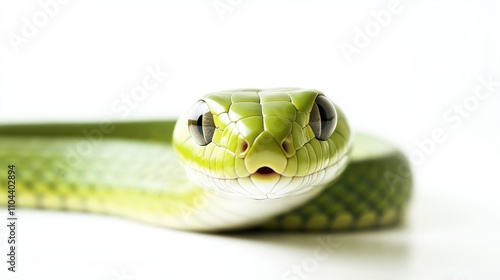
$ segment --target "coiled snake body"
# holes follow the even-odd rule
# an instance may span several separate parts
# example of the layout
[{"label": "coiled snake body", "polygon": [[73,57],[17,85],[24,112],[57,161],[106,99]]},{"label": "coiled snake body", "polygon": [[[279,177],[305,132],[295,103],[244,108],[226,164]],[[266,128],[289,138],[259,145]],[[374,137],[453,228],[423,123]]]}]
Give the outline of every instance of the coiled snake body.
[{"label": "coiled snake body", "polygon": [[[217,92],[206,95],[177,121],[53,124],[0,125],[0,159],[1,189],[7,190],[7,165],[16,165],[16,206],[104,213],[126,217],[157,225],[186,230],[215,231],[248,228],[258,228],[264,230],[284,230],[331,231],[374,228],[397,224],[403,217],[409,199],[412,182],[406,159],[397,149],[384,141],[367,135],[352,134],[343,112],[320,91],[287,88],[266,90],[248,89]],[[7,205],[7,195],[1,195],[0,204]]]}]

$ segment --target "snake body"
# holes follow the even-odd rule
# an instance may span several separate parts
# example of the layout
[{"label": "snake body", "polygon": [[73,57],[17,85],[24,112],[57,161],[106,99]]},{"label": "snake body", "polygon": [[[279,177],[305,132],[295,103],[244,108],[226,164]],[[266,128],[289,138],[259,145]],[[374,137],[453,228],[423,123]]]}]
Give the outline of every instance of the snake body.
[{"label": "snake body", "polygon": [[[375,228],[394,225],[402,220],[410,197],[412,179],[407,160],[400,151],[386,141],[367,135],[352,133],[343,112],[320,91],[290,88],[264,90],[248,89],[225,91],[208,94],[198,101],[194,107],[177,120],[137,122],[96,123],[26,124],[0,126],[0,160],[1,188],[7,191],[7,165],[16,165],[16,206],[91,212],[121,216],[161,226],[185,230],[213,231],[255,228],[262,230],[303,231],[334,231]],[[7,195],[1,195],[0,204],[7,205]]]}]

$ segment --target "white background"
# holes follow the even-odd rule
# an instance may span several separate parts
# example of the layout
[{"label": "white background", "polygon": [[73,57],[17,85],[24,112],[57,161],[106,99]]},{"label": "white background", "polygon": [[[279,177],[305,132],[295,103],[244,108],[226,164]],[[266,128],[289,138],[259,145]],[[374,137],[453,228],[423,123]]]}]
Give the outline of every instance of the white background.
[{"label": "white background", "polygon": [[[250,87],[300,87],[321,89],[346,111],[354,128],[383,136],[415,156],[416,186],[407,222],[402,228],[374,232],[335,234],[331,236],[339,246],[325,261],[314,260],[314,251],[319,245],[317,238],[327,238],[329,234],[208,235],[173,231],[109,217],[41,211],[19,211],[19,273],[7,273],[5,261],[0,261],[0,275],[6,279],[302,279],[298,275],[284,276],[295,266],[306,265],[308,279],[436,279],[440,280],[499,279],[500,247],[500,189],[498,164],[500,153],[500,86],[495,86],[489,97],[476,103],[465,118],[449,111],[456,105],[472,99],[481,77],[500,82],[500,6],[493,1],[400,1],[400,10],[375,34],[347,60],[340,44],[356,46],[357,28],[363,30],[375,20],[373,14],[387,9],[389,1],[212,1],[72,1],[59,5],[45,23],[27,37],[22,34],[26,19],[33,24],[33,17],[45,13],[42,7],[48,0],[35,1],[1,1],[0,9],[0,122],[159,119],[178,115],[202,94],[223,89]],[[158,87],[120,112],[112,105],[141,85],[147,67],[157,67],[170,73]],[[430,137],[435,129],[443,130],[444,139],[425,155],[416,142]],[[229,11],[218,13],[213,4],[232,5]],[[0,250],[5,253],[5,230],[2,226]],[[455,116],[455,121],[445,120],[446,113]]]}]

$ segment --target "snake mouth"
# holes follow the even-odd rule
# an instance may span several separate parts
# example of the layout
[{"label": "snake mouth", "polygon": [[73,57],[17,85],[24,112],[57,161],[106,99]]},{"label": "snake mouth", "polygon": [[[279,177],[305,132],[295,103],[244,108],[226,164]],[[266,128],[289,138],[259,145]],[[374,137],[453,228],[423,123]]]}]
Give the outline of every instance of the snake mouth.
[{"label": "snake mouth", "polygon": [[199,186],[218,191],[222,195],[226,197],[233,197],[253,199],[259,200],[264,199],[276,199],[304,194],[320,186],[320,190],[324,185],[323,183],[328,182],[335,178],[344,170],[347,165],[347,155],[344,155],[333,164],[315,172],[303,175],[286,176],[277,172],[272,168],[268,166],[262,166],[252,173],[238,177],[218,177],[201,170],[186,168],[189,177],[193,179]]},{"label": "snake mouth", "polygon": [[277,174],[272,168],[265,166],[260,168],[254,173],[257,174],[267,176],[269,176]]}]

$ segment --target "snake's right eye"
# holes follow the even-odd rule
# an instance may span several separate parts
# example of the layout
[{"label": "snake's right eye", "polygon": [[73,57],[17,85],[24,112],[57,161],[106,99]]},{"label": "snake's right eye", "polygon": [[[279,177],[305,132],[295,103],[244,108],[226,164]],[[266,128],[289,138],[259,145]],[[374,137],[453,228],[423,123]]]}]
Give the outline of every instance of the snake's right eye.
[{"label": "snake's right eye", "polygon": [[323,141],[327,140],[331,136],[335,129],[337,124],[337,113],[332,103],[329,99],[324,96],[320,95],[316,99],[313,105],[312,109],[310,113],[310,122],[309,124],[314,133],[316,138]]},{"label": "snake's right eye", "polygon": [[203,146],[209,144],[212,140],[215,129],[215,126],[212,113],[210,111],[207,105],[204,101],[199,101],[194,107],[191,112],[188,119],[188,123],[189,131],[192,137],[197,144]]}]

